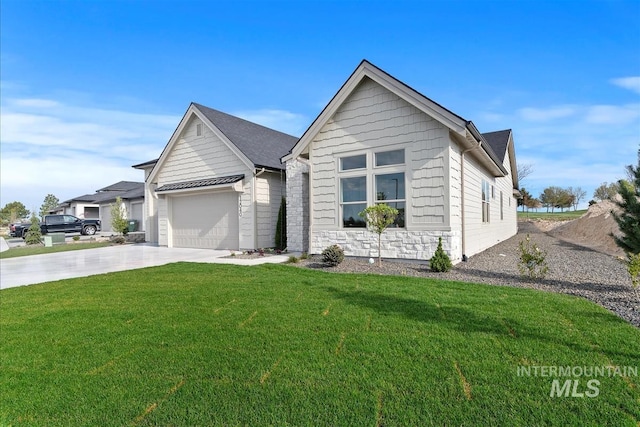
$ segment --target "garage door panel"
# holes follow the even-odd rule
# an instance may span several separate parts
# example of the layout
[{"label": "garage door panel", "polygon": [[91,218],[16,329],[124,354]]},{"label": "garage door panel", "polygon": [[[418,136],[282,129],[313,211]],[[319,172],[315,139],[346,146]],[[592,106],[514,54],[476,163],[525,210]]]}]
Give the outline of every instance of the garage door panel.
[{"label": "garage door panel", "polygon": [[172,198],[172,225],[173,247],[180,247],[222,249],[238,249],[238,229],[239,225],[237,205],[238,195],[234,192],[226,193],[212,193]]}]

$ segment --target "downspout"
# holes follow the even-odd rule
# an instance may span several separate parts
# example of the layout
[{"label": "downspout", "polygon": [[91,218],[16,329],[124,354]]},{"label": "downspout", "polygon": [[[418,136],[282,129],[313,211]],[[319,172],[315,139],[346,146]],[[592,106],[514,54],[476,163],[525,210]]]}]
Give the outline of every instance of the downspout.
[{"label": "downspout", "polygon": [[462,261],[465,262],[467,261],[466,250],[466,240],[465,217],[465,185],[464,187],[465,179],[464,169],[465,159],[465,154],[473,150],[481,148],[482,141],[480,140],[477,145],[466,149],[461,152],[461,232],[462,236],[461,240],[462,248]]},{"label": "downspout", "polygon": [[252,185],[252,195],[253,213],[254,237],[253,241],[254,241],[252,249],[259,249],[258,246],[258,208],[257,197],[256,190],[257,192],[256,178],[265,172],[264,166],[260,171],[255,170],[253,174]]}]

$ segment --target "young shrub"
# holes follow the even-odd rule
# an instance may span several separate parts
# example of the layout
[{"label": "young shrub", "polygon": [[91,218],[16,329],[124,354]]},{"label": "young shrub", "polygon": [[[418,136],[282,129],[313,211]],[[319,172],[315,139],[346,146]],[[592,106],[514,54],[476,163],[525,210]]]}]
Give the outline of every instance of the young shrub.
[{"label": "young shrub", "polygon": [[365,220],[370,231],[378,234],[378,265],[381,266],[381,234],[392,224],[393,224],[399,212],[398,210],[383,203],[380,203],[366,208],[358,214],[361,217]]},{"label": "young shrub", "polygon": [[277,219],[275,234],[275,248],[282,250],[286,249],[287,245],[286,219],[286,198],[282,197]]},{"label": "young shrub", "polygon": [[518,266],[521,275],[529,277],[531,279],[541,279],[545,277],[548,272],[548,267],[546,261],[546,252],[541,250],[536,243],[531,241],[529,234],[527,234],[525,240],[519,242],[519,248],[520,256]]},{"label": "young shrub", "polygon": [[73,235],[72,240],[76,242],[80,240],[80,236],[74,236]]},{"label": "young shrub", "polygon": [[626,262],[628,272],[629,272],[633,286],[636,287],[640,284],[640,254],[633,254],[629,253],[627,263]]},{"label": "young shrub", "polygon": [[36,216],[32,214],[31,220],[30,218],[31,223],[30,227],[29,227],[25,237],[25,243],[28,245],[42,244],[42,235],[40,226],[40,222]]},{"label": "young shrub", "polygon": [[309,258],[309,256],[307,252],[303,252],[300,257],[301,260],[305,260]]},{"label": "young shrub", "polygon": [[323,250],[322,254],[322,258],[324,263],[330,266],[336,266],[340,264],[344,259],[344,253],[343,249],[339,246],[334,244],[330,246]]},{"label": "young shrub", "polygon": [[437,248],[434,254],[430,260],[429,259],[429,264],[431,271],[438,272],[448,272],[452,267],[452,263],[447,253],[443,250],[442,243],[442,239],[440,236]]},{"label": "young shrub", "polygon": [[288,261],[288,263],[294,263],[294,264],[299,262],[299,258],[295,256],[291,255],[293,256],[289,256]]},{"label": "young shrub", "polygon": [[128,222],[126,216],[126,208],[125,208],[121,198],[117,196],[115,203],[110,205],[111,219],[111,223],[113,231],[124,234],[128,234]]}]

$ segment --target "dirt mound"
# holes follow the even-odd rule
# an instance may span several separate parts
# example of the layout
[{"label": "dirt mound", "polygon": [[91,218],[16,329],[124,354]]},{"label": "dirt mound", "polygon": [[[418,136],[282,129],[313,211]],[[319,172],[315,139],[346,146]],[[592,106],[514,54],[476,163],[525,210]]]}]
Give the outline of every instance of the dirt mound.
[{"label": "dirt mound", "polygon": [[587,212],[581,218],[566,222],[550,231],[549,234],[566,241],[588,247],[595,250],[615,256],[620,256],[624,257],[625,253],[617,246],[611,234],[620,235],[620,230],[611,213],[612,210],[617,211],[618,209],[615,204],[607,200],[590,206]]}]

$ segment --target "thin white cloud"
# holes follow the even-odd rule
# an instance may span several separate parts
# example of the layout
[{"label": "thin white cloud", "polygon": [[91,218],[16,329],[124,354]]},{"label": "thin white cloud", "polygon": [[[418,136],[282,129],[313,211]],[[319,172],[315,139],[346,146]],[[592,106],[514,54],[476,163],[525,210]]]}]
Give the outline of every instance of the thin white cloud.
[{"label": "thin white cloud", "polygon": [[143,181],[143,173],[130,167],[131,165],[155,158],[159,155],[180,120],[180,116],[145,114],[141,113],[71,105],[52,99],[33,97],[2,98],[0,138],[0,206],[15,200],[23,202],[28,208],[39,207],[46,194],[52,193],[62,200],[93,192],[97,189],[121,180]]},{"label": "thin white cloud", "polygon": [[51,100],[47,99],[25,98],[26,99],[20,99],[10,100],[17,106],[23,107],[42,108],[46,109],[58,107],[62,105],[56,101]]},{"label": "thin white cloud", "polygon": [[597,105],[589,107],[585,120],[587,123],[600,124],[608,124],[623,125],[630,124],[640,117],[640,104],[629,104],[627,105],[618,106],[612,105]]},{"label": "thin white cloud", "polygon": [[547,108],[538,108],[528,107],[519,109],[518,112],[521,118],[528,121],[542,122],[566,118],[575,114],[577,111],[576,107],[571,105],[562,105],[560,106],[555,106]]},{"label": "thin white cloud", "polygon": [[262,109],[258,110],[250,110],[238,111],[231,114],[244,119],[281,132],[296,136],[300,136],[306,129],[309,124],[309,120],[305,116],[287,111],[275,109]]},{"label": "thin white cloud", "polygon": [[640,94],[640,76],[635,76],[631,77],[616,78],[609,81],[613,84]]}]

